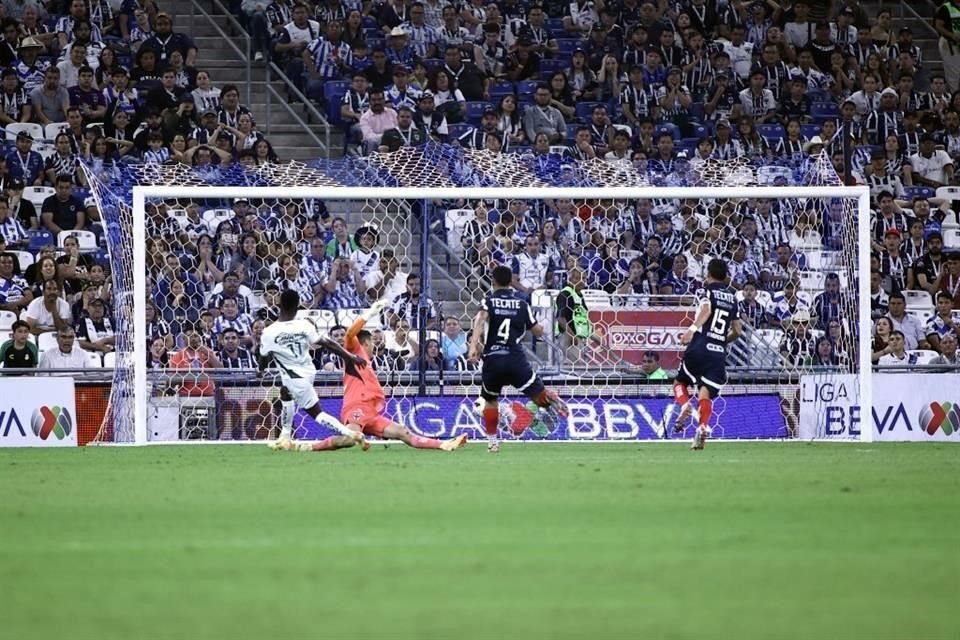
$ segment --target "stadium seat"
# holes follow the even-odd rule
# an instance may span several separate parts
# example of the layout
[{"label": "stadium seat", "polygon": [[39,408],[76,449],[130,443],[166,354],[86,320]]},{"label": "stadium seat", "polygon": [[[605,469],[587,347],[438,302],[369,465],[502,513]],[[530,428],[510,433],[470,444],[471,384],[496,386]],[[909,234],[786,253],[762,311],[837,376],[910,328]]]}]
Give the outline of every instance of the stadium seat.
[{"label": "stadium seat", "polygon": [[30,243],[28,247],[29,251],[36,253],[45,247],[55,245],[55,239],[50,231],[43,229],[42,230],[29,231],[30,237]]},{"label": "stadium seat", "polygon": [[108,352],[103,355],[103,368],[115,368],[116,364],[116,352]]},{"label": "stadium seat", "polygon": [[779,139],[785,135],[783,128],[780,124],[761,124],[756,127],[758,133],[765,138],[770,138]]},{"label": "stadium seat", "polygon": [[603,308],[611,306],[610,295],[606,292],[602,290],[590,289],[584,289],[581,293],[584,299],[585,305],[590,309],[594,309]]},{"label": "stadium seat", "polygon": [[37,343],[38,351],[42,353],[47,350],[59,348],[56,337],[58,335],[53,331],[37,334]]},{"label": "stadium seat", "polygon": [[337,319],[335,314],[332,310],[322,309],[309,309],[297,311],[296,318],[309,318],[315,322],[321,329],[329,329],[337,324]]},{"label": "stadium seat", "polygon": [[472,127],[470,125],[463,123],[459,123],[457,124],[449,125],[448,129],[451,139],[457,139],[468,132]]},{"label": "stadium seat", "polygon": [[925,198],[929,199],[934,197],[936,192],[932,188],[924,186],[912,186],[908,187],[903,187],[908,200],[911,200],[916,197]]},{"label": "stadium seat", "polygon": [[44,128],[42,138],[53,141],[59,133],[69,129],[69,123],[65,122],[53,122],[47,124]]},{"label": "stadium seat", "polygon": [[91,231],[80,229],[82,230],[74,230],[60,231],[57,237],[57,245],[60,249],[64,246],[64,242],[67,238],[74,237],[78,238],[79,247],[82,252],[94,251],[98,249],[96,235]]},{"label": "stadium seat", "polygon": [[447,245],[460,255],[464,254],[461,244],[461,236],[469,220],[474,219],[475,213],[473,209],[450,209],[445,212],[445,224]]},{"label": "stadium seat", "polygon": [[0,310],[0,334],[0,342],[6,341],[7,333],[11,330],[13,323],[18,320],[18,316],[15,312],[6,310]]},{"label": "stadium seat", "polygon": [[17,136],[20,132],[28,133],[35,140],[44,140],[44,130],[41,125],[32,123],[13,123],[5,126],[6,138],[8,140],[15,140]]},{"label": "stadium seat", "polygon": [[492,106],[490,103],[483,101],[469,101],[465,103],[465,116],[467,121],[474,124],[478,124],[480,122],[484,110]]},{"label": "stadium seat", "polygon": [[96,352],[87,352],[88,364],[87,366],[90,368],[103,368],[103,361],[100,353]]},{"label": "stadium seat", "polygon": [[585,102],[581,101],[576,104],[576,118],[582,122],[590,122],[594,108],[601,103],[597,102]]},{"label": "stadium seat", "polygon": [[906,352],[910,355],[916,356],[917,360],[916,364],[921,365],[925,365],[929,364],[939,355],[938,352],[931,350],[918,349]]},{"label": "stadium seat", "polygon": [[945,247],[952,249],[960,249],[960,229],[945,229],[943,232],[943,242]]},{"label": "stadium seat", "polygon": [[805,124],[801,126],[801,136],[810,139],[819,134],[821,128],[820,125],[814,124]]},{"label": "stadium seat", "polygon": [[344,80],[333,80],[324,82],[324,96],[328,97],[333,96],[337,96],[340,98],[347,92],[350,87],[350,81]]},{"label": "stadium seat", "polygon": [[201,217],[211,234],[216,234],[217,227],[224,221],[233,219],[235,213],[230,209],[211,209],[204,211]]},{"label": "stadium seat", "polygon": [[[567,65],[566,61],[557,59],[545,59],[540,61],[541,78],[548,79],[552,74],[565,69]],[[519,86],[517,91],[522,93]],[[532,82],[530,81],[522,81],[525,82]],[[547,73],[546,77],[543,76]]]},{"label": "stadium seat", "polygon": [[832,102],[814,102],[811,106],[811,116],[815,118],[835,118],[839,116],[839,109],[836,103]]},{"label": "stadium seat", "polygon": [[558,56],[564,59],[569,59],[572,55],[573,51],[581,45],[581,41],[579,39],[569,38],[562,38],[557,40],[559,48]]},{"label": "stadium seat", "polygon": [[29,186],[24,189],[23,198],[33,204],[39,214],[43,203],[48,197],[55,195],[55,189],[52,187],[40,186]]},{"label": "stadium seat", "polygon": [[934,304],[929,292],[922,290],[903,290],[900,292],[904,295],[907,310],[926,311],[934,311]]},{"label": "stadium seat", "polygon": [[935,194],[936,198],[947,200],[960,200],[960,186],[944,186],[936,189]]},{"label": "stadium seat", "polygon": [[52,143],[42,142],[32,144],[32,150],[38,153],[45,162],[56,154],[56,148]]},{"label": "stadium seat", "polygon": [[34,254],[27,251],[9,251],[6,253],[11,253],[17,258],[20,269],[24,270],[35,262]]},{"label": "stadium seat", "polygon": [[513,83],[506,81],[498,81],[493,84],[490,89],[490,96],[492,100],[497,101],[502,97],[507,95],[511,95],[515,92]]},{"label": "stadium seat", "polygon": [[549,150],[550,154],[558,155],[562,156],[569,152],[569,148],[564,145],[550,145]]},{"label": "stadium seat", "polygon": [[784,336],[784,331],[777,329],[758,329],[754,331],[754,335],[757,341],[770,347],[778,350],[780,344],[783,340]]},{"label": "stadium seat", "polygon": [[531,96],[535,93],[536,89],[538,83],[534,81],[525,80],[517,83],[516,90],[518,95],[525,96]]},{"label": "stadium seat", "polygon": [[566,124],[566,142],[573,142],[575,137],[578,126],[577,124]]},{"label": "stadium seat", "polygon": [[437,58],[429,58],[421,60],[429,73],[435,70],[444,66],[445,62],[443,59]]}]

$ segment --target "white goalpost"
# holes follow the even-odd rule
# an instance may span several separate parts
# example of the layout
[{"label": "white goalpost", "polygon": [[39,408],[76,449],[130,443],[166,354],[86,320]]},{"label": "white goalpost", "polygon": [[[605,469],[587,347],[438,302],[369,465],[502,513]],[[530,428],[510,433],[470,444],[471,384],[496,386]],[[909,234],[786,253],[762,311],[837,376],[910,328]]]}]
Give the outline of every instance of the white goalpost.
[{"label": "white goalpost", "polygon": [[[439,247],[431,237],[414,238],[420,226],[415,217],[477,203],[522,201],[533,210],[545,203],[568,202],[576,206],[614,206],[622,208],[639,201],[670,203],[688,201],[738,203],[768,199],[797,211],[818,211],[843,230],[842,246],[828,270],[842,271],[845,322],[852,358],[841,372],[856,375],[859,406],[865,407],[858,441],[872,441],[871,343],[872,339],[870,279],[871,212],[868,187],[818,186],[625,186],[567,187],[535,186],[489,187],[224,186],[198,186],[167,182],[162,186],[133,186],[127,239],[122,224],[114,242],[130,247],[128,256],[114,261],[116,291],[132,293],[117,305],[117,332],[128,337],[119,341],[111,405],[102,432],[114,434],[102,439],[141,445],[155,443],[149,424],[153,404],[183,397],[161,393],[151,371],[149,344],[156,336],[150,330],[153,314],[179,321],[176,310],[159,309],[152,273],[156,261],[169,255],[156,249],[157,224],[150,220],[162,202],[166,214],[180,216],[192,205],[217,210],[217,204],[246,200],[291,213],[291,220],[322,205],[335,217],[346,212],[378,234],[378,255],[388,248],[410,272],[417,272],[425,259],[436,273],[438,251],[445,251],[456,268],[436,274],[437,281],[462,282],[460,291],[436,301],[441,320],[454,314],[460,319],[469,317],[485,290],[476,275],[480,269],[459,247]],[[558,384],[587,399],[597,394],[609,398],[662,395],[662,388],[639,387],[625,379],[636,371],[627,361],[626,350],[614,350],[611,342],[599,346],[605,353],[579,354],[580,362],[568,362],[555,345],[540,346],[543,362],[556,365]],[[770,365],[781,350],[780,344],[762,344],[764,332],[759,331],[744,348],[745,369],[765,367],[766,383],[776,388],[778,377],[796,388],[800,376],[817,373],[798,364]],[[271,397],[264,395],[262,412],[253,411],[230,423],[246,439],[256,432],[255,416],[268,414]],[[632,318],[633,302],[612,294],[604,318]],[[449,394],[472,393],[477,380],[444,381],[443,374],[431,384]],[[798,400],[779,389],[781,410],[791,413],[795,425]],[[409,403],[403,411],[417,413],[415,386],[402,386]],[[280,233],[269,242],[286,246],[295,242]],[[391,378],[401,385],[413,385],[402,372]],[[341,312],[331,313],[330,326],[343,324]],[[745,394],[752,393],[748,379],[741,380]],[[112,258],[119,251],[111,247]]]}]

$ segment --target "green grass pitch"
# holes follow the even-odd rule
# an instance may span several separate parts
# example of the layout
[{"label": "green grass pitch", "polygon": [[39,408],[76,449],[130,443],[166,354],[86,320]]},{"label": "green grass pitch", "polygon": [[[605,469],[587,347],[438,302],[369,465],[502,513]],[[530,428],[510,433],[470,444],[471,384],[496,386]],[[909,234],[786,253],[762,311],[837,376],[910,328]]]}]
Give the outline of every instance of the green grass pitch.
[{"label": "green grass pitch", "polygon": [[685,445],[506,445],[498,456],[488,455],[480,442],[452,454],[393,447],[311,454],[270,452],[263,446],[198,446],[110,449],[0,451],[0,638],[364,638],[419,639],[528,638],[941,639],[960,638],[960,577],[958,477],[960,448],[948,445],[709,444],[705,452],[689,452]]}]

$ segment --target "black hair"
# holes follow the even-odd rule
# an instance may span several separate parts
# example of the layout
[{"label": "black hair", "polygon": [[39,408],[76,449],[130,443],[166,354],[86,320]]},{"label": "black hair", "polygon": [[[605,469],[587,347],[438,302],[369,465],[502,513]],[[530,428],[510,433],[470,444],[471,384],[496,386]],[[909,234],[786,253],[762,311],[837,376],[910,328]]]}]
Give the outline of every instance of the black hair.
[{"label": "black hair", "polygon": [[726,281],[728,274],[728,270],[726,262],[717,258],[713,258],[708,264],[708,275],[713,279],[717,281]]},{"label": "black hair", "polygon": [[902,293],[898,292],[893,292],[895,293],[891,293],[888,297],[888,303],[891,301],[895,300],[895,299],[900,301],[905,302],[905,298]]},{"label": "black hair", "polygon": [[300,305],[300,297],[296,290],[290,289],[286,289],[281,294],[279,304],[280,309],[287,315],[295,315]]},{"label": "black hair", "polygon": [[357,338],[361,343],[366,341],[372,338],[372,334],[369,330],[361,329],[357,334]]},{"label": "black hair", "polygon": [[492,272],[492,279],[495,285],[501,287],[507,287],[511,285],[513,278],[513,272],[508,266],[501,265],[494,268]]},{"label": "black hair", "polygon": [[26,321],[17,319],[11,326],[11,332],[14,333],[21,327],[26,328],[29,330],[30,328],[29,324]]}]

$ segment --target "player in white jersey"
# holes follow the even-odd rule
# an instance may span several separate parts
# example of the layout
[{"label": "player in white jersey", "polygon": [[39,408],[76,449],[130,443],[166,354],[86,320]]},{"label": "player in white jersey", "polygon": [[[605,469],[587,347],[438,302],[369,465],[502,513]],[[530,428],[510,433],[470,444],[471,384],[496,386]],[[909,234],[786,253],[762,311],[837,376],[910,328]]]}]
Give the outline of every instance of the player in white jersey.
[{"label": "player in white jersey", "polygon": [[361,445],[364,449],[368,448],[362,433],[350,430],[334,417],[321,411],[318,397],[314,388],[315,368],[310,350],[316,344],[361,368],[367,365],[366,360],[350,353],[334,340],[322,334],[314,322],[308,318],[295,318],[301,301],[296,291],[289,289],[281,293],[278,320],[263,330],[259,364],[261,372],[273,362],[279,370],[281,381],[281,434],[279,440],[271,444],[271,448],[284,448],[284,443],[291,439],[294,414],[298,406],[316,420],[329,426],[341,434],[333,439],[343,439],[343,446]]}]

